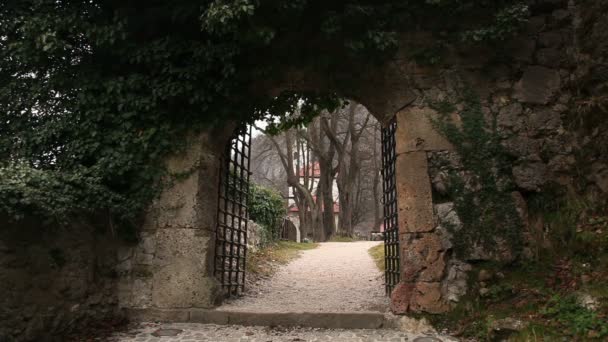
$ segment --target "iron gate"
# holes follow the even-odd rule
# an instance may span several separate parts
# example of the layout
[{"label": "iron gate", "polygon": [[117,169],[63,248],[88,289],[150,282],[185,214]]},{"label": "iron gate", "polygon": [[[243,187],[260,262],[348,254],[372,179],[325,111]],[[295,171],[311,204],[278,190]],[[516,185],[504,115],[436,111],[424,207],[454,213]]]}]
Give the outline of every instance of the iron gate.
[{"label": "iron gate", "polygon": [[215,275],[220,282],[226,296],[233,296],[241,294],[244,289],[247,247],[248,210],[250,165],[251,127],[247,126],[238,130],[227,145],[222,158],[222,166],[219,187],[217,228],[216,233],[215,268]]},{"label": "iron gate", "polygon": [[381,133],[382,147],[383,204],[384,212],[384,237],[385,259],[385,286],[386,294],[390,295],[393,289],[398,283],[400,279],[400,257],[399,244],[397,199],[395,169],[396,169],[396,146],[395,133],[397,124],[394,118],[387,127],[383,128]]}]

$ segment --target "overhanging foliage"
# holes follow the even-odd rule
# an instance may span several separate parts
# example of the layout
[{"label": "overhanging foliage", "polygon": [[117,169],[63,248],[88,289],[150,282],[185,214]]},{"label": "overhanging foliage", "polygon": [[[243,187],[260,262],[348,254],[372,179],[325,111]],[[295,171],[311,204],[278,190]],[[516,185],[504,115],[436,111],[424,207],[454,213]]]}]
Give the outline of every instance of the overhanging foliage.
[{"label": "overhanging foliage", "polygon": [[399,31],[434,30],[438,39],[459,39],[468,35],[478,39],[500,38],[525,16],[526,8],[515,0],[320,1],[292,0],[261,1],[245,0],[133,0],[5,0],[0,3],[0,156],[2,171],[0,175],[0,208],[15,217],[33,213],[63,218],[77,210],[108,212],[122,222],[131,222],[159,191],[164,169],[160,160],[176,149],[185,132],[221,124],[227,121],[251,121],[263,118],[273,122],[276,130],[294,124],[286,114],[299,99],[306,98],[307,110],[294,123],[305,122],[321,109],[338,105],[332,88],[320,93],[285,93],[275,99],[252,91],[260,80],[272,80],[288,68],[307,68],[329,76],[346,61],[353,65],[382,62],[397,48]]}]

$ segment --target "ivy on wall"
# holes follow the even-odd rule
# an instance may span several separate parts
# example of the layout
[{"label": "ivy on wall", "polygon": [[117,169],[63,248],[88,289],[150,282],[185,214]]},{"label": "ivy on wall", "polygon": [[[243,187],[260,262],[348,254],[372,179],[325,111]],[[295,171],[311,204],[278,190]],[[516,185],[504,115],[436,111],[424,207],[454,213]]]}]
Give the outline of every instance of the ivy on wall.
[{"label": "ivy on wall", "polygon": [[440,113],[439,119],[432,119],[435,126],[454,146],[463,166],[463,171],[450,169],[449,182],[450,197],[454,202],[454,207],[463,225],[461,229],[456,231],[457,227],[446,227],[453,234],[456,253],[461,257],[474,254],[475,247],[479,246],[485,250],[496,251],[497,242],[505,242],[511,251],[519,252],[522,246],[522,230],[523,226],[511,193],[515,188],[511,179],[511,159],[500,144],[501,139],[497,133],[495,122],[487,123],[478,96],[469,90],[463,90],[461,102],[463,109],[459,112],[461,124],[457,125],[449,117],[457,108],[449,102],[436,103],[431,106]]},{"label": "ivy on wall", "polygon": [[[160,191],[164,174],[163,158],[184,146],[179,144],[188,131],[207,129],[230,121],[249,122],[262,118],[270,122],[269,131],[304,123],[323,109],[338,106],[336,89],[304,92],[286,92],[274,97],[256,92],[258,82],[281,78],[285,70],[309,70],[320,75],[346,74],[366,64],[384,62],[397,50],[399,32],[411,30],[428,30],[443,38],[442,32],[464,33],[495,26],[518,25],[526,15],[525,11],[508,11],[524,3],[516,0],[416,1],[387,0],[374,2],[354,0],[331,1],[311,0],[256,1],[252,0],[104,1],[98,0],[8,0],[0,2],[0,209],[14,218],[35,214],[51,219],[66,218],[77,213],[103,212],[114,218],[117,224],[135,226],[138,215]],[[296,118],[290,114],[301,99],[307,104]],[[514,16],[500,16],[505,10]]]}]

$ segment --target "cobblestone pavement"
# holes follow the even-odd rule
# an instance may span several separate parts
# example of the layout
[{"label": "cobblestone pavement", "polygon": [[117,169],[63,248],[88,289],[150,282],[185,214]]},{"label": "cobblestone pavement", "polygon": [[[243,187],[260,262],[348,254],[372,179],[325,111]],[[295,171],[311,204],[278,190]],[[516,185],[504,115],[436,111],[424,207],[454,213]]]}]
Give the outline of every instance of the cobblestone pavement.
[{"label": "cobblestone pavement", "polygon": [[[393,330],[331,330],[311,328],[255,327],[208,325],[192,323],[170,323],[165,324],[155,323],[141,323],[127,332],[119,333],[113,336],[110,341],[123,342],[197,342],[201,341],[226,342],[331,342],[425,342],[458,341],[450,338],[410,334]],[[174,336],[154,336],[165,334]]]},{"label": "cobblestone pavement", "polygon": [[222,310],[264,312],[298,311],[303,312],[331,312],[386,311],[388,307],[388,300],[384,292],[383,276],[370,256],[368,249],[382,242],[372,241],[361,241],[345,243],[335,242],[321,243],[318,248],[303,251],[300,257],[281,267],[278,272],[269,279],[261,281],[246,292],[245,296],[225,303],[221,308]]}]

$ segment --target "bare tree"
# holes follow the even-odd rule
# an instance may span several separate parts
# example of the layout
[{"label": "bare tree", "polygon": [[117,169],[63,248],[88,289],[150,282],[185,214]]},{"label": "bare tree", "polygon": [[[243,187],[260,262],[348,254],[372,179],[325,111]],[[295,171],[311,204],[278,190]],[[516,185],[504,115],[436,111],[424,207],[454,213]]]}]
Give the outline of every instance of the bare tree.
[{"label": "bare tree", "polygon": [[[324,240],[322,221],[321,208],[315,199],[319,191],[319,187],[317,187],[317,194],[313,194],[314,182],[311,178],[309,169],[310,162],[314,157],[311,155],[310,150],[302,140],[297,138],[294,130],[288,130],[282,133],[284,144],[279,144],[277,137],[272,136],[268,136],[278,154],[286,174],[287,184],[294,190],[294,198],[298,211],[302,235],[307,237],[312,235],[315,240],[320,241]],[[301,178],[299,172],[304,172]],[[294,153],[294,146],[296,150]]]},{"label": "bare tree", "polygon": [[[317,157],[319,168],[319,178],[318,189],[321,194],[317,199],[322,202],[323,210],[323,218],[324,236],[325,240],[329,240],[336,230],[334,215],[333,183],[338,170],[333,165],[335,153],[335,149],[334,145],[330,143],[323,131],[320,118],[316,118],[305,130],[300,130],[301,137],[306,140]],[[337,127],[337,118],[329,118],[330,126],[334,128]],[[326,111],[323,115],[326,119],[328,115]]]},{"label": "bare tree", "polygon": [[366,131],[371,115],[369,112],[365,111],[365,116],[362,123],[357,124],[357,112],[360,105],[352,102],[345,108],[346,120],[346,131],[341,142],[338,136],[337,125],[333,127],[330,125],[327,118],[322,119],[324,131],[334,146],[338,155],[338,173],[336,179],[339,191],[339,201],[340,205],[339,228],[340,233],[347,236],[353,236],[354,230],[353,216],[357,190],[356,185],[360,175],[360,165],[359,146],[361,135]]},{"label": "bare tree", "polygon": [[[317,242],[329,239],[336,231],[334,215],[334,181],[337,185],[340,208],[338,234],[353,237],[355,226],[360,224],[357,229],[363,231],[378,230],[381,222],[380,190],[380,168],[378,135],[379,125],[364,107],[356,103],[352,103],[333,113],[324,112],[310,123],[307,127],[289,131],[274,137],[265,137],[268,143],[259,149],[259,159],[271,161],[275,157],[283,167],[281,171],[283,184],[287,183],[293,190],[293,197],[296,204],[304,236],[312,235]],[[276,170],[271,172],[265,169],[270,165],[260,165],[259,168],[266,173],[259,177],[272,178],[277,174]]]},{"label": "bare tree", "polygon": [[[280,192],[284,198],[288,198],[288,187],[286,181],[286,172],[282,166],[281,160],[271,140],[263,133],[253,137],[251,145],[251,164],[250,168],[252,173],[252,180],[257,184],[274,189]],[[284,144],[283,137],[277,137],[279,144]]]}]

